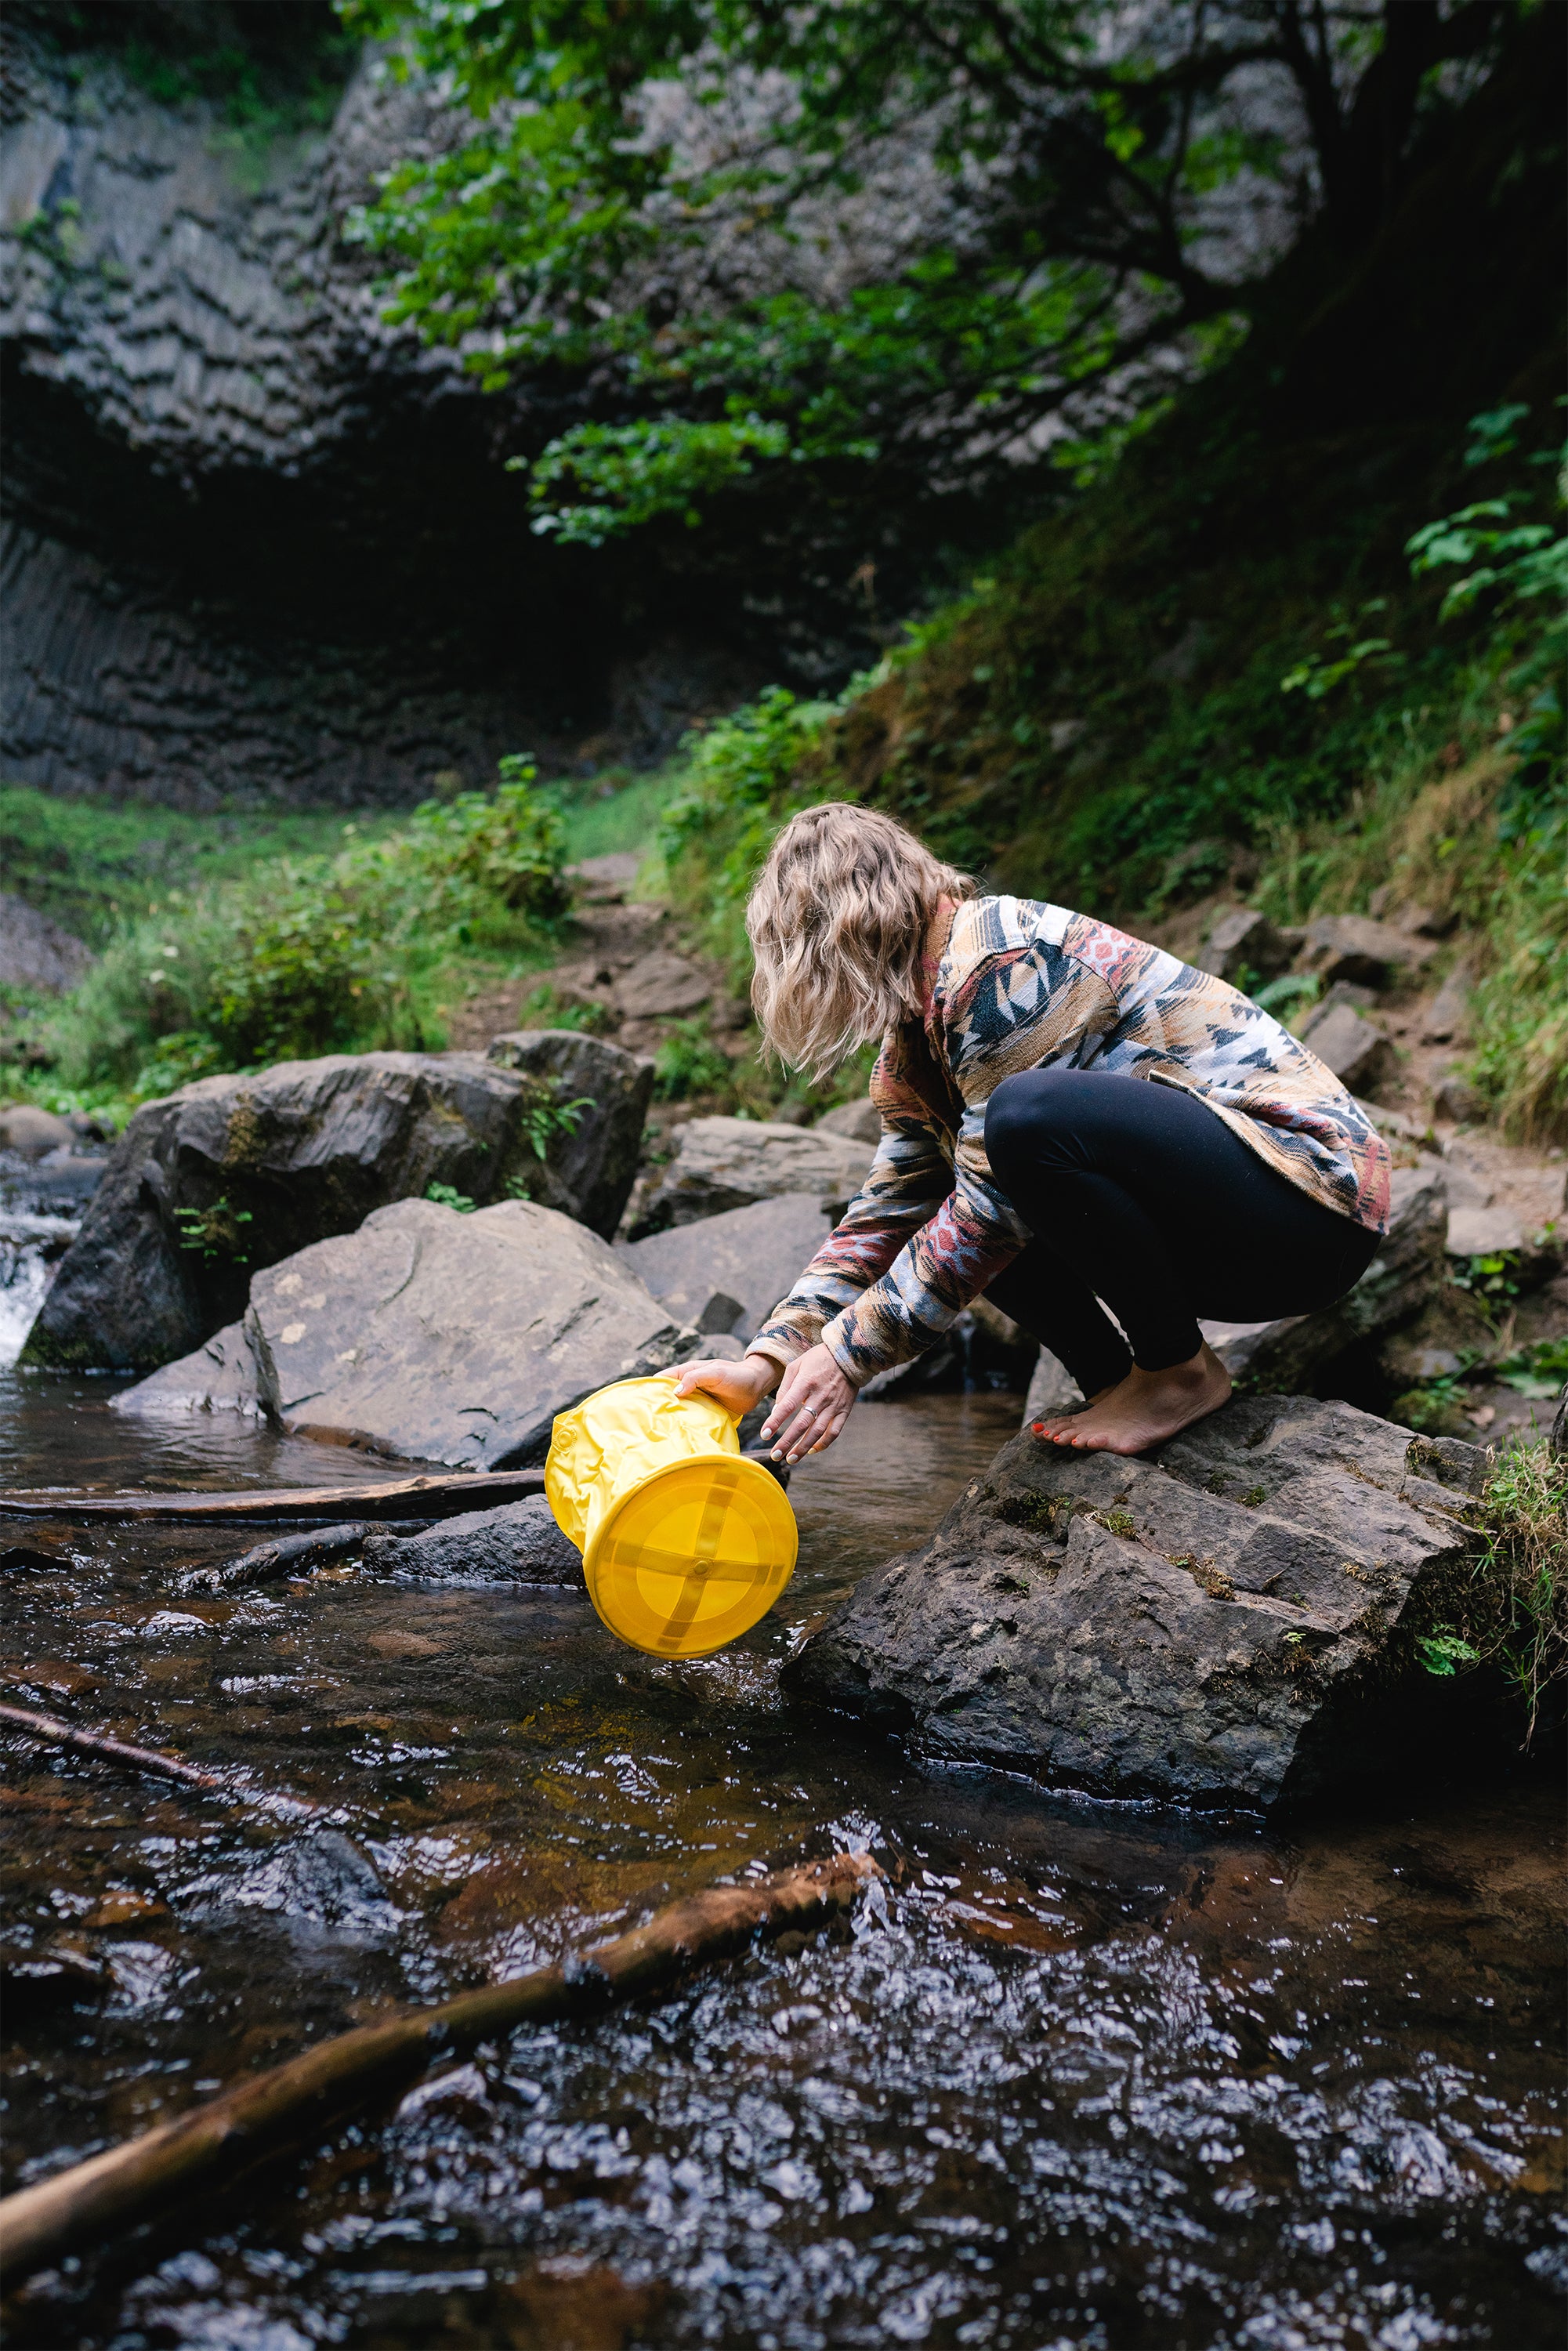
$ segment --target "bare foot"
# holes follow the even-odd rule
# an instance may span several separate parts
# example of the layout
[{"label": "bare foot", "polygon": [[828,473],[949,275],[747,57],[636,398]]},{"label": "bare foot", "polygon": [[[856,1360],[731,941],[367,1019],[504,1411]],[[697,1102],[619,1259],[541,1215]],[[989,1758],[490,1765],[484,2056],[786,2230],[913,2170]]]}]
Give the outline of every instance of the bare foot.
[{"label": "bare foot", "polygon": [[1031,1423],[1032,1433],[1047,1441],[1081,1449],[1103,1449],[1124,1455],[1139,1454],[1217,1409],[1230,1397],[1232,1384],[1225,1366],[1206,1343],[1190,1361],[1153,1373],[1134,1367],[1121,1383],[1094,1395],[1082,1409]]}]

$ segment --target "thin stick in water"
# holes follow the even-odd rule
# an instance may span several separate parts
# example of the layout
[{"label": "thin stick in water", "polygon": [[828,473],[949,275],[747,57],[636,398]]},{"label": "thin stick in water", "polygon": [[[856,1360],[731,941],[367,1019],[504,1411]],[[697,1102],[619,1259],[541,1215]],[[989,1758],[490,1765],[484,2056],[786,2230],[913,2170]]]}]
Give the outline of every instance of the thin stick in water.
[{"label": "thin stick in water", "polygon": [[0,1702],[0,1728],[16,1730],[41,1743],[165,1778],[231,1802],[269,1809],[282,1809],[312,1815],[327,1809],[300,1797],[247,1791],[221,1775],[186,1762],[177,1756],[132,1745],[105,1733],[82,1729],[58,1719]]},{"label": "thin stick in water", "polygon": [[330,2040],[145,2134],[20,2191],[0,2204],[0,2279],[11,2283],[231,2177],[266,2153],[293,2143],[417,2076],[434,2058],[460,2055],[525,2023],[540,2023],[593,2011],[610,2001],[661,1989],[690,1968],[737,1954],[755,1938],[808,1928],[852,1905],[861,1889],[882,1873],[869,1855],[841,1854],[822,1863],[738,1885],[715,1886],[660,1909],[644,1926],[574,1958],[421,2011],[401,2012]]}]

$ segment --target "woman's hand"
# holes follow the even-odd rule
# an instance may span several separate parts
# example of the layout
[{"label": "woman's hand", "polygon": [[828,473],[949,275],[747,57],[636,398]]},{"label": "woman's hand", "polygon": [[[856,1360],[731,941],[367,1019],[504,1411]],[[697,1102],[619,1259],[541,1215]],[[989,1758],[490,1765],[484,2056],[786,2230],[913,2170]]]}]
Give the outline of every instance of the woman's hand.
[{"label": "woman's hand", "polygon": [[773,1458],[794,1462],[809,1453],[827,1448],[841,1431],[856,1399],[857,1391],[847,1379],[829,1348],[819,1343],[801,1354],[785,1372],[775,1405],[761,1433],[764,1443],[773,1439]]},{"label": "woman's hand", "polygon": [[771,1357],[750,1355],[738,1362],[724,1358],[695,1360],[662,1374],[674,1382],[679,1397],[700,1392],[712,1395],[737,1420],[769,1392],[779,1378],[779,1366]]}]

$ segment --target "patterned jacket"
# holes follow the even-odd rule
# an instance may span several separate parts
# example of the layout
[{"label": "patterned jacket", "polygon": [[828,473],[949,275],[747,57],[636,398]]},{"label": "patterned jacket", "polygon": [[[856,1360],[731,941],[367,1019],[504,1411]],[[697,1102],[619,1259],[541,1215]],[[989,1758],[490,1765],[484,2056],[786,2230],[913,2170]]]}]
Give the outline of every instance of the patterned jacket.
[{"label": "patterned jacket", "polygon": [[871,1081],[883,1135],[862,1192],[750,1346],[786,1364],[821,1338],[854,1385],[926,1350],[1032,1238],[1030,1229],[994,1181],[984,1146],[985,1109],[993,1089],[1010,1073],[1051,1064],[1124,1073],[1182,1088],[1206,1102],[1261,1157],[1315,1200],[1378,1233],[1387,1229],[1390,1153],[1348,1092],[1306,1047],[1231,986],[1109,925],[1054,905],[999,895],[960,904],[922,1017],[890,1031]]}]

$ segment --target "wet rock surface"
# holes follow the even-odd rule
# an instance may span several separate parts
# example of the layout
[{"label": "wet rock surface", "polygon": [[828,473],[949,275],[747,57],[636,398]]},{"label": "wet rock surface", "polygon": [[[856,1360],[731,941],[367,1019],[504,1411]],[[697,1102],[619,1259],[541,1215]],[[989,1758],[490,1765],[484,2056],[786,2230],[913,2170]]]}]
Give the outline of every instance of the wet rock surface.
[{"label": "wet rock surface", "polygon": [[1233,1403],[1145,1458],[1071,1454],[1021,1435],[975,1480],[924,1549],[888,1560],[802,1647],[786,1671],[792,1691],[906,1729],[926,1748],[950,1759],[1001,1763],[1103,1795],[1240,1804],[1264,1811],[1359,1784],[1458,1728],[1463,1713],[1417,1662],[1410,1638],[1471,1554],[1462,1510],[1484,1472],[1484,1455],[1455,1440],[1425,1440],[1343,1404],[1260,1395]]},{"label": "wet rock surface", "polygon": [[[540,1165],[525,1127],[531,1089],[523,1075],[476,1056],[386,1052],[280,1063],[258,1074],[204,1079],[139,1111],[120,1139],[27,1343],[28,1362],[140,1371],[176,1360],[244,1312],[251,1273],[329,1235],[351,1231],[372,1210],[440,1183],[483,1204],[535,1181]],[[573,1154],[574,1196],[594,1197],[592,1175]],[[594,1132],[607,1145],[620,1139],[618,1114]]]},{"label": "wet rock surface", "polygon": [[549,1502],[541,1496],[531,1496],[493,1510],[465,1513],[414,1536],[372,1533],[362,1547],[366,1563],[377,1571],[446,1584],[533,1584],[585,1589],[581,1554],[556,1525]]},{"label": "wet rock surface", "polygon": [[674,1155],[657,1188],[647,1197],[630,1238],[634,1240],[783,1195],[800,1195],[840,1207],[858,1192],[874,1155],[873,1147],[819,1128],[807,1130],[783,1123],[722,1116],[695,1118],[676,1130]]},{"label": "wet rock surface", "polygon": [[419,1198],[376,1210],[357,1231],[323,1241],[255,1276],[244,1322],[219,1333],[218,1348],[171,1364],[116,1399],[120,1412],[143,1415],[236,1408],[291,1432],[397,1456],[473,1468],[526,1468],[545,1459],[554,1416],[606,1383],[665,1368],[685,1347],[670,1315],[598,1235],[558,1213],[524,1201],[505,1201],[469,1215]]}]

